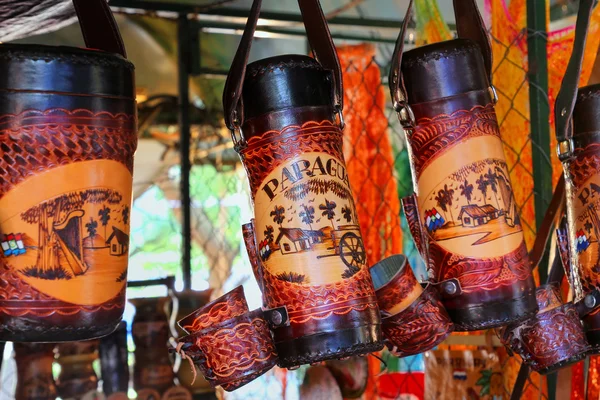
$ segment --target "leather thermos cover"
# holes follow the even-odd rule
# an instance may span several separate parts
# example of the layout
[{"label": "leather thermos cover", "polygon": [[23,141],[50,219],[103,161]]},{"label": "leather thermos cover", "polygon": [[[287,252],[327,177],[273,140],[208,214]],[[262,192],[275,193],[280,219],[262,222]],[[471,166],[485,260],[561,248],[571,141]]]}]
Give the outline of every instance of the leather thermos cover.
[{"label": "leather thermos cover", "polygon": [[[600,251],[599,246],[600,230],[600,90],[600,84],[579,88],[573,116],[573,156],[563,161],[565,175],[568,230],[567,228],[568,247],[566,267],[568,278],[574,293],[574,302],[584,302],[587,295],[599,286],[600,278]],[[600,308],[597,304],[583,318],[588,340],[594,352],[600,351]]]},{"label": "leather thermos cover", "polygon": [[[133,155],[137,145],[134,66],[124,58],[124,48],[116,41],[121,55],[99,50],[29,45],[0,44],[0,135],[0,340],[19,341],[73,341],[102,336],[113,331],[121,319],[125,302],[125,290],[128,260],[129,220],[132,191]],[[102,0],[75,0],[87,46],[97,49],[114,49],[102,42],[120,38],[106,2]],[[102,30],[100,37],[94,29]]]},{"label": "leather thermos cover", "polygon": [[[393,84],[403,80],[405,100],[414,115],[411,125],[406,131],[415,183],[416,205],[412,214],[407,214],[413,235],[423,249],[427,259],[431,280],[441,284],[444,305],[459,332],[485,329],[524,319],[536,312],[535,288],[529,260],[498,127],[489,75],[491,60],[489,45],[483,29],[478,41],[462,37],[463,32],[459,27],[459,38],[410,50],[394,58],[401,61],[401,77],[391,75],[392,96],[397,92]],[[479,18],[474,1],[455,1],[458,23],[463,29],[467,24],[472,29]],[[486,57],[482,53],[483,43],[487,44]],[[400,117],[407,109],[399,107]],[[471,9],[459,11],[459,7],[468,8],[471,3]],[[463,21],[470,16],[469,23]]]},{"label": "leather thermos cover", "polygon": [[291,366],[356,353],[366,353],[379,348],[379,320],[376,300],[367,265],[365,252],[342,154],[342,133],[332,118],[330,73],[322,68],[315,60],[305,56],[281,56],[256,62],[248,66],[243,94],[245,122],[242,128],[248,145],[238,150],[249,176],[255,212],[254,228],[259,257],[264,303],[267,308],[286,306],[290,316],[290,326],[275,329],[274,333],[281,366]]},{"label": "leather thermos cover", "polygon": [[[262,290],[264,306],[267,310],[286,306],[289,317],[288,325],[272,328],[280,366],[286,367],[372,352],[382,348],[379,311],[366,260],[366,252],[357,219],[355,207],[342,152],[342,131],[336,117],[341,115],[343,93],[339,63],[319,2],[315,0],[299,1],[310,44],[317,59],[300,55],[286,55],[260,60],[246,66],[251,37],[258,18],[259,0],[255,0],[246,29],[225,85],[224,100],[227,126],[233,130],[236,146],[248,175],[254,207],[254,245],[248,250],[259,258],[253,261],[254,270]],[[246,225],[244,235],[247,243],[253,228]]]}]

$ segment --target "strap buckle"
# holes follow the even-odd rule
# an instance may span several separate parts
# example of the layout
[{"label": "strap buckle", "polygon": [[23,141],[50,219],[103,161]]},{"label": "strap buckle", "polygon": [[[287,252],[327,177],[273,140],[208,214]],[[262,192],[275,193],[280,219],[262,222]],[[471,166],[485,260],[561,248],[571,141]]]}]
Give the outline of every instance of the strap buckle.
[{"label": "strap buckle", "polygon": [[246,142],[242,131],[240,122],[237,111],[234,111],[233,114],[233,122],[232,120],[233,129],[230,129],[231,133],[232,140],[234,144],[234,148],[238,151],[242,149],[246,146]]},{"label": "strap buckle", "polygon": [[394,110],[397,112],[398,118],[403,128],[408,129],[413,129],[416,125],[416,121],[413,110],[407,102],[403,101],[399,101],[395,100],[393,106]]},{"label": "strap buckle", "polygon": [[334,107],[334,121],[337,119],[340,130],[344,130],[345,126],[345,120],[344,122],[342,107],[338,104],[337,103]]},{"label": "strap buckle", "polygon": [[499,99],[498,96],[497,91],[494,85],[492,85],[489,87],[490,95],[492,98],[493,104],[495,105],[497,104]]},{"label": "strap buckle", "polygon": [[568,139],[558,142],[557,147],[557,151],[558,157],[560,161],[565,161],[572,157],[573,156],[574,148],[574,143],[572,139]]}]

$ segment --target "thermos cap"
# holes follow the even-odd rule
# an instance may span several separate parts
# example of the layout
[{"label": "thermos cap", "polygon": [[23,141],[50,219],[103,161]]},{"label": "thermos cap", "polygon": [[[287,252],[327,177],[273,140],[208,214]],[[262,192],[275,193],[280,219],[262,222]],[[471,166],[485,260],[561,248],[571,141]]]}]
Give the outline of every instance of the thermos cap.
[{"label": "thermos cap", "polygon": [[489,89],[489,84],[482,54],[479,45],[471,40],[461,38],[432,44],[406,51],[403,55],[401,68],[409,104],[415,104],[432,101],[472,91]]},{"label": "thermos cap", "polygon": [[317,61],[310,57],[302,55],[282,55],[264,59],[248,64],[246,72],[242,94],[245,121],[272,112],[300,107],[315,106],[327,106],[332,107],[332,93],[333,87],[330,71],[324,69]]},{"label": "thermos cap", "polygon": [[96,50],[82,49],[73,47],[13,44],[1,44],[0,51],[0,90],[70,94],[77,95],[111,97],[135,100],[134,68],[132,63],[119,55]]},{"label": "thermos cap", "polygon": [[595,84],[579,88],[573,116],[574,131],[573,132],[574,136],[589,132],[596,132],[600,131],[600,84]]}]

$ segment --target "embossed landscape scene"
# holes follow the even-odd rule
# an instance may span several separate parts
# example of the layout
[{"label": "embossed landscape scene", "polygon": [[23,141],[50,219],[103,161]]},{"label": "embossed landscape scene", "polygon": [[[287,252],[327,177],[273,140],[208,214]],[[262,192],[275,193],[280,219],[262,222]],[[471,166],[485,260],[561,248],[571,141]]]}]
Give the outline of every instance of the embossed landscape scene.
[{"label": "embossed landscape scene", "polygon": [[449,251],[467,256],[486,257],[505,254],[519,246],[523,238],[521,225],[512,193],[506,164],[503,160],[487,159],[469,164],[454,172],[441,182],[428,194],[422,203],[421,216],[425,229],[432,238]]},{"label": "embossed landscape scene", "polygon": [[[77,304],[98,304],[113,298],[122,288],[126,281],[126,273],[129,244],[128,230],[130,208],[124,203],[122,194],[114,190],[103,188],[94,188],[64,194],[31,208],[15,217],[20,220],[10,224],[14,227],[19,226],[18,232],[2,232],[1,238],[2,254],[7,265],[18,272],[22,279],[40,291],[58,299]],[[104,290],[97,290],[97,285],[101,285]],[[88,283],[96,288],[92,291]]]},{"label": "embossed landscape scene", "polygon": [[[366,262],[366,254],[348,184],[344,181],[345,171],[340,172],[341,165],[337,165],[338,171],[330,170],[339,179],[323,176],[305,174],[301,177],[310,179],[294,179],[298,175],[289,174],[292,184],[281,190],[283,180],[277,182],[277,191],[272,183],[268,198],[264,197],[256,202],[258,250],[260,258],[271,274],[280,280],[298,284],[326,284],[350,278],[360,271]],[[324,162],[321,168],[326,176],[332,163]],[[274,171],[271,176],[281,176],[281,171]]]}]

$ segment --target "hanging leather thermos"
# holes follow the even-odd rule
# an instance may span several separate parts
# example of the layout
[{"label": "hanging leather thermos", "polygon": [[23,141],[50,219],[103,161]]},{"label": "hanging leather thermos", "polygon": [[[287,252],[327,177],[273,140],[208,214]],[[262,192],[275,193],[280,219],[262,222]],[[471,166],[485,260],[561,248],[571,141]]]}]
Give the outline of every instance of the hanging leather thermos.
[{"label": "hanging leather thermos", "polygon": [[[567,194],[567,205],[569,256],[568,278],[574,293],[574,302],[579,302],[585,311],[583,318],[588,340],[596,352],[600,352],[600,303],[593,293],[600,285],[600,255],[599,251],[600,229],[600,168],[596,168],[600,160],[600,84],[579,88],[573,115],[573,136],[569,139],[573,150],[570,156],[562,152]],[[562,148],[568,153],[569,149]]]},{"label": "hanging leather thermos", "polygon": [[108,334],[115,329],[123,315],[128,260],[129,218],[132,194],[133,155],[137,145],[134,67],[125,57],[125,49],[109,7],[104,0],[73,0],[88,49],[31,45],[0,44],[0,73],[4,78],[0,83],[0,281],[0,340],[17,341],[71,341],[88,339]]},{"label": "hanging leather thermos", "polygon": [[573,293],[573,301],[576,305],[585,327],[587,339],[594,353],[600,352],[600,294],[598,290],[600,286],[600,218],[600,121],[600,85],[592,85],[577,89],[583,58],[588,27],[594,2],[590,0],[581,1],[577,20],[573,50],[555,105],[556,132],[559,158],[563,165],[566,190],[566,200],[567,228],[559,230],[558,238],[564,265]]},{"label": "hanging leather thermos", "polygon": [[286,307],[290,319],[285,326],[272,329],[281,367],[293,367],[302,364],[372,352],[382,348],[379,312],[373,287],[366,262],[365,252],[342,154],[342,81],[339,62],[318,0],[301,0],[299,4],[315,58],[299,55],[286,55],[256,61],[246,67],[251,42],[262,1],[256,0],[228,76],[223,97],[226,123],[233,133],[236,148],[248,173],[255,214],[254,237],[258,258],[254,262],[266,309]]},{"label": "hanging leather thermos", "polygon": [[394,107],[406,132],[414,183],[417,208],[414,213],[407,215],[412,232],[427,261],[431,280],[442,289],[443,303],[458,331],[469,331],[495,327],[533,315],[536,311],[535,288],[516,204],[513,197],[509,175],[494,109],[495,92],[491,84],[491,46],[475,2],[471,0],[454,0],[458,38],[403,52],[404,35],[411,10],[411,4],[395,49],[389,81]]}]

